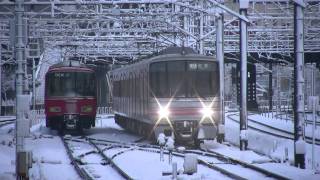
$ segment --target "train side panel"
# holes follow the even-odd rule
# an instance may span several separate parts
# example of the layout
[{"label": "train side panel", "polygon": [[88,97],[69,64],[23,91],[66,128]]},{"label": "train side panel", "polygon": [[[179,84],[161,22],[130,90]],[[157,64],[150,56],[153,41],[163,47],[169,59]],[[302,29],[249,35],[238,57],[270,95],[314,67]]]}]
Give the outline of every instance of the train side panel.
[{"label": "train side panel", "polygon": [[[178,139],[184,141],[191,141],[199,139],[212,139],[216,138],[220,121],[220,108],[219,97],[195,98],[161,98],[155,96],[150,87],[150,65],[152,60],[138,63],[111,72],[114,86],[114,101],[113,108],[115,112],[115,118],[117,123],[129,130],[150,137],[155,137],[160,133],[164,132],[166,134],[173,135]],[[164,118],[159,116],[159,110],[160,106],[165,106],[166,104],[170,104],[170,117]],[[212,114],[205,118],[202,112],[204,108],[202,104],[212,104],[209,109]],[[170,61],[164,57],[159,59],[156,61]],[[186,58],[185,56],[177,58],[180,60]],[[219,86],[218,80],[215,85],[215,86]],[[210,58],[203,58],[204,61]],[[196,56],[188,58],[198,58]]]}]

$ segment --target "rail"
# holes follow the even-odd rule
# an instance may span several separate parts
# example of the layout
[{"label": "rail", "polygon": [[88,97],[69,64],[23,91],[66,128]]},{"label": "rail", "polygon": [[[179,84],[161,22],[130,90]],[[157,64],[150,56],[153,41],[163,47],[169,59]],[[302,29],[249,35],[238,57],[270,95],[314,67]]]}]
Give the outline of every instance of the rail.
[{"label": "rail", "polygon": [[[252,119],[248,118],[248,121],[250,121],[261,126],[268,128],[268,130],[266,129],[261,129],[249,124],[248,127],[256,131],[260,132],[274,136],[281,138],[290,139],[290,140],[294,140],[294,134],[291,132],[280,129],[263,123],[257,121]],[[232,120],[233,121],[239,123],[239,121],[234,118],[230,117],[238,114],[236,113],[231,114],[227,115],[228,119]],[[312,137],[305,136],[305,139],[307,143],[312,143]],[[320,145],[320,139],[317,139],[315,140],[317,145]],[[272,133],[270,130],[270,129],[275,131],[280,133]],[[281,133],[283,134],[278,134]]]},{"label": "rail", "polygon": [[[289,179],[289,178],[280,174],[269,171],[259,167],[252,164],[247,163],[215,152],[206,152],[202,150],[198,151],[199,150],[186,150],[183,152],[179,152],[176,150],[174,150],[173,155],[179,157],[183,158],[186,152],[187,153],[191,153],[196,154],[200,156],[214,158],[225,163],[237,165],[239,165],[243,168],[249,169],[253,171],[259,172],[267,177],[271,177],[277,179]],[[129,148],[127,151],[134,150],[145,151],[153,153],[160,153],[159,148],[160,150],[160,147],[156,145],[143,144],[137,143],[129,143],[114,141],[107,140],[103,139],[89,138],[91,142],[100,142],[99,144],[103,145],[105,142],[105,145],[110,145]],[[230,170],[225,169],[217,164],[208,162],[201,158],[199,160],[198,158],[198,163],[209,168],[220,172],[231,178],[236,179],[248,179]],[[164,151],[165,154],[168,154],[168,151]],[[122,151],[121,154],[123,153]]]},{"label": "rail", "polygon": [[93,142],[90,138],[86,137],[81,138],[81,140],[77,139],[62,137],[61,138],[67,151],[69,157],[72,162],[73,166],[74,164],[75,169],[80,177],[87,180],[91,180],[95,179],[83,168],[81,166],[83,162],[81,161],[80,156],[84,156],[82,155],[78,156],[74,156],[70,147],[68,144],[68,141],[72,141],[86,143],[90,144],[95,150],[89,152],[88,154],[93,152],[99,154],[105,162],[110,163],[113,168],[125,179],[135,179],[131,177],[124,171],[110,158],[106,156],[103,152],[104,150],[101,149],[97,144]]}]

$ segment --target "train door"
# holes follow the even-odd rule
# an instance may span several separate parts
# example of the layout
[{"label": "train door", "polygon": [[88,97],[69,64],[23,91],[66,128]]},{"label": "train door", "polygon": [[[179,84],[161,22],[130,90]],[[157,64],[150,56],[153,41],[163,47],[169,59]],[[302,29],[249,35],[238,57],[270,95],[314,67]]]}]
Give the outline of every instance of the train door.
[{"label": "train door", "polygon": [[130,82],[128,74],[127,75],[125,78],[125,89],[126,87],[125,94],[125,100],[126,114],[129,114],[129,109],[130,105],[129,102],[130,94],[129,96],[130,90],[130,84],[129,84]]},{"label": "train door", "polygon": [[130,84],[129,95],[130,93],[129,98],[129,116],[132,116],[133,114],[133,100],[134,90],[133,75],[134,74],[130,73],[129,82]]},{"label": "train door", "polygon": [[124,78],[122,72],[120,76],[118,83],[119,81],[119,87],[118,89],[119,93],[118,91],[119,97],[118,99],[119,103],[119,107],[118,107],[120,110],[120,112],[124,112],[124,100],[123,96],[121,92],[123,88],[122,83]]},{"label": "train door", "polygon": [[133,105],[134,113],[134,117],[138,116],[137,115],[138,108],[137,105],[137,91],[138,93],[137,89],[138,85],[137,79],[137,75],[138,74],[134,73],[134,101]]},{"label": "train door", "polygon": [[142,71],[140,71],[139,75],[140,73],[139,82],[140,82],[139,89],[139,108],[140,106],[139,116],[142,117],[143,111],[143,84],[144,84],[143,80],[143,76]]}]

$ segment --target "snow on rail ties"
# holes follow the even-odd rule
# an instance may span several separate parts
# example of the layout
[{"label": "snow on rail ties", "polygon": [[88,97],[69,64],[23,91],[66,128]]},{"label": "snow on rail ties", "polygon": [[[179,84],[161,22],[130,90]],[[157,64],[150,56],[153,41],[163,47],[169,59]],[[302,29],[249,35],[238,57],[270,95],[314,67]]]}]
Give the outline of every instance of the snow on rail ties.
[{"label": "snow on rail ties", "polygon": [[277,179],[287,180],[291,179],[287,177],[281,175],[264,169],[249,163],[235,159],[231,157],[228,157],[220,153],[216,152],[208,152],[202,151],[208,156],[220,157],[219,158],[219,159],[223,159],[225,161],[230,162],[230,161],[235,164],[238,164],[246,168],[249,168],[266,175],[267,177],[271,177]]},{"label": "snow on rail ties", "polygon": [[0,127],[1,127],[14,123],[16,119],[14,118],[9,118],[11,119],[0,120]]},{"label": "snow on rail ties", "polygon": [[[186,150],[183,152],[178,152],[176,149],[173,153],[173,157],[182,159],[184,158],[186,153],[191,154],[196,154],[198,157],[198,165],[202,166],[202,167],[211,169],[233,179],[250,179],[249,175],[253,177],[269,177],[277,179],[290,179],[285,177],[244,162],[239,161],[223,155],[221,154],[211,152],[207,152],[196,150]],[[146,153],[153,153],[160,154],[160,150],[159,146],[155,145],[128,142],[122,142],[106,140],[102,139],[90,138],[86,137],[85,139],[66,139],[71,141],[78,142],[87,143],[95,147],[95,148],[104,159],[112,165],[123,178],[128,179],[136,179],[129,176],[130,172],[127,172],[113,161],[117,157],[126,153],[138,151]],[[107,150],[116,149],[114,148],[120,148],[113,154],[107,156],[104,152]],[[167,150],[163,152],[168,155],[169,153]],[[101,146],[105,146],[105,148],[101,148]]]},{"label": "snow on rail ties", "polygon": [[[87,168],[84,166],[89,164],[89,165],[94,163],[90,162],[83,162],[86,160],[83,160],[85,156],[87,156],[91,154],[98,154],[104,162],[99,163],[102,168],[108,166],[106,165],[111,164],[111,167],[121,175],[123,179],[135,179],[128,175],[122,170],[117,165],[113,160],[104,155],[103,151],[107,149],[110,149],[114,147],[108,147],[103,150],[97,146],[98,145],[94,143],[86,137],[79,139],[73,139],[72,137],[64,136],[66,137],[61,137],[67,151],[68,155],[78,174],[84,179],[92,180],[100,178],[101,176],[92,172]],[[92,147],[94,147],[93,150],[87,151],[73,147],[71,143],[70,142],[84,143],[89,145]],[[78,154],[77,150],[81,152]]]}]

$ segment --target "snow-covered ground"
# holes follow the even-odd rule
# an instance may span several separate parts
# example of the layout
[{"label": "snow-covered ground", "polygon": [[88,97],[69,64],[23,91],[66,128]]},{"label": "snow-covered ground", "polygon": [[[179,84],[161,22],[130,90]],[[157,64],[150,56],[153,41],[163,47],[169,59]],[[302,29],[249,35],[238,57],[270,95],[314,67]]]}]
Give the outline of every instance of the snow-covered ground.
[{"label": "snow-covered ground", "polygon": [[[249,128],[248,134],[249,148],[259,153],[264,154],[272,158],[277,160],[284,161],[287,159],[286,154],[286,150],[288,150],[288,155],[289,163],[293,164],[294,156],[294,144],[293,140],[286,139],[277,137],[253,130]],[[255,115],[249,115],[248,118],[264,123],[277,128],[285,130],[289,132],[293,132],[293,121],[288,120],[273,118],[267,116]],[[234,112],[226,114],[226,140],[234,144],[239,145],[239,123],[233,121],[228,119],[228,114],[234,114]],[[306,144],[306,166],[307,170],[312,168],[312,145],[307,143]],[[320,171],[320,146],[315,145],[315,161],[316,171]],[[307,136],[311,136],[311,127],[310,125],[305,128]],[[320,138],[320,126],[316,130],[316,137]],[[238,115],[231,116],[236,119],[240,119]],[[248,123],[250,124],[250,120]]]},{"label": "snow-covered ground", "polygon": [[[286,119],[282,119],[277,116],[271,116],[271,113],[268,114],[259,114],[249,115],[248,118],[255,120],[273,127],[292,133],[294,132],[294,126],[293,121],[291,116],[287,116],[287,118]],[[310,124],[306,124],[305,131],[306,134],[305,135],[309,137],[312,137],[312,125]],[[320,127],[318,127],[315,132],[315,137],[319,139],[320,137]],[[306,114],[306,119],[310,121],[312,120],[312,114]],[[319,120],[320,122],[320,117],[318,116],[316,116],[317,123]]]},{"label": "snow-covered ground", "polygon": [[[13,135],[14,131],[12,130],[14,127],[14,125],[12,124],[6,126],[0,127],[0,179],[14,179],[15,159],[15,146],[13,143]],[[5,118],[0,118],[3,119]]]},{"label": "snow-covered ground", "polygon": [[[250,151],[240,152],[237,147],[218,144],[214,142],[208,142],[203,146],[210,151],[221,153],[231,157],[237,159],[277,172],[280,174],[286,174],[293,179],[320,179],[320,174],[313,174],[311,167],[311,145],[307,143],[307,149],[306,160],[307,170],[301,170],[289,165],[293,160],[293,141],[276,137],[251,130],[249,130],[249,145]],[[30,170],[30,179],[80,179],[69,159],[62,141],[55,131],[50,130],[44,126],[44,121],[42,123],[31,128],[32,136],[26,139],[26,149],[33,151],[33,166]],[[150,153],[136,150],[132,150],[115,157],[113,160],[127,172],[138,179],[170,179],[170,176],[162,176],[162,172],[167,171],[171,171],[172,167],[168,163],[168,157],[166,154],[163,162],[160,161],[158,153]],[[142,138],[125,131],[115,124],[113,117],[109,115],[98,115],[95,128],[83,131],[86,136],[99,139],[128,142],[134,142]],[[15,166],[14,162],[15,158],[15,147],[13,143],[13,124],[0,127],[0,179],[14,179]],[[85,157],[85,161],[90,163],[85,165],[87,169],[101,179],[120,179],[123,178],[109,167],[100,167],[100,161],[102,160],[93,154]],[[198,172],[192,176],[184,175],[180,178],[187,179],[230,179],[222,174],[206,167],[198,167]],[[239,124],[226,118],[226,140],[233,144],[239,144]],[[282,123],[287,123],[291,121],[271,119],[267,119],[263,117],[257,117],[249,115],[250,117],[278,127],[289,128],[291,124],[279,125]],[[73,146],[74,153],[80,153],[84,151],[89,151],[88,144],[74,143]],[[183,169],[183,158],[174,157],[172,162],[177,162],[177,166],[180,171]],[[320,149],[317,145],[315,149],[317,169],[319,170],[320,158]],[[120,148],[116,148],[107,151],[104,155],[111,156],[122,150]],[[289,162],[281,163],[272,163],[272,159],[284,161],[286,158],[285,149],[288,149],[288,153]],[[244,171],[248,178],[255,177],[255,179],[260,179],[261,175]],[[240,171],[236,167],[226,164],[219,165],[235,172]],[[73,134],[72,138],[79,138],[81,137]],[[142,143],[149,143],[147,140]],[[264,154],[268,156],[260,156]]]}]

